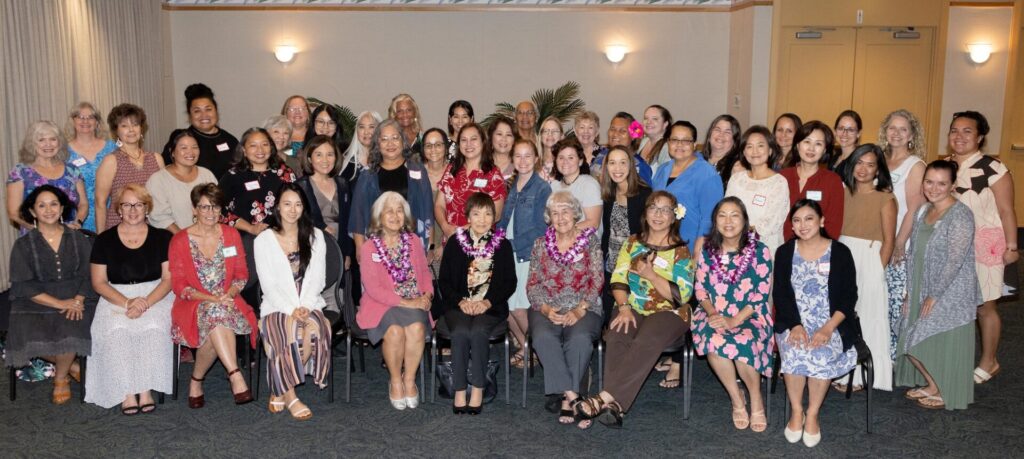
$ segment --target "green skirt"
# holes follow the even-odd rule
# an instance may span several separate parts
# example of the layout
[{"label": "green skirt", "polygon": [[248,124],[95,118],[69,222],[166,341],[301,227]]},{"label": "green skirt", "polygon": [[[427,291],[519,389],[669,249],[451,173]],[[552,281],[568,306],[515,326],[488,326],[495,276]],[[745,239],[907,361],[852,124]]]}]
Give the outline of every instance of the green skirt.
[{"label": "green skirt", "polygon": [[[927,384],[926,380],[916,369],[907,356],[912,356],[920,362],[931,375],[938,386],[947,410],[966,409],[974,400],[974,382],[973,375],[975,351],[975,321],[930,337],[911,348],[907,354],[897,356],[897,362],[895,372],[895,383],[899,386],[923,386]],[[903,347],[903,336],[898,349]]]}]

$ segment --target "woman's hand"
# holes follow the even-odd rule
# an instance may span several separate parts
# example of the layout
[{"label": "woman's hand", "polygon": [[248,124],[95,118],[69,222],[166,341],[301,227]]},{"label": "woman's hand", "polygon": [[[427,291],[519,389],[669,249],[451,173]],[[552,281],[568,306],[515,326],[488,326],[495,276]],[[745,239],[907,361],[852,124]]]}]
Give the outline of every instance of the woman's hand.
[{"label": "woman's hand", "polygon": [[613,319],[609,325],[609,328],[614,331],[622,333],[628,333],[630,326],[636,327],[636,319],[629,308],[624,307],[620,307],[617,316]]},{"label": "woman's hand", "polygon": [[586,308],[578,307],[564,314],[563,327],[570,327],[575,325],[586,313]]},{"label": "woman's hand", "polygon": [[727,328],[727,322],[725,318],[719,313],[712,314],[714,315],[709,315],[708,320],[708,324],[714,329],[719,332],[720,332]]},{"label": "woman's hand", "polygon": [[76,298],[71,298],[58,301],[58,309],[60,310],[67,320],[72,320],[76,321],[82,319],[84,311],[84,305],[82,301]]},{"label": "woman's hand", "polygon": [[293,319],[299,322],[306,322],[308,319],[311,311],[307,308],[301,306],[293,310],[292,317]]},{"label": "woman's hand", "polygon": [[901,262],[905,256],[905,241],[901,241],[897,240],[890,258],[889,263],[893,264]]},{"label": "woman's hand", "polygon": [[238,295],[238,291],[235,287],[231,287],[223,294],[216,298],[216,301],[227,307],[232,306],[234,302],[234,297]]},{"label": "woman's hand", "polygon": [[826,324],[826,325],[818,329],[810,339],[810,348],[817,348],[822,346],[828,343],[831,339],[834,329]]},{"label": "woman's hand", "polygon": [[70,229],[77,230],[81,229],[81,224],[76,220],[69,223],[66,223],[65,226]]},{"label": "woman's hand", "polygon": [[547,305],[543,305],[542,309],[546,310],[545,317],[555,325],[563,325],[564,321],[565,315],[560,313],[555,309]]},{"label": "woman's hand", "polygon": [[460,309],[465,314],[470,316],[474,316],[479,314],[475,312],[475,308],[474,301],[472,301],[467,298],[460,301],[458,305]]},{"label": "woman's hand", "polygon": [[802,347],[808,342],[808,337],[806,331],[802,325],[798,325],[790,329],[790,333],[787,342],[791,345],[798,347]]},{"label": "woman's hand", "polygon": [[1006,250],[1003,254],[1003,261],[1004,265],[1008,265],[1013,263],[1019,260],[1020,256],[1018,250]]},{"label": "woman's hand", "polygon": [[653,282],[657,276],[653,269],[653,265],[652,258],[658,256],[654,253],[652,253],[644,258],[640,258],[635,265],[630,271],[645,279]]},{"label": "woman's hand", "polygon": [[928,316],[931,312],[936,302],[936,298],[930,297],[926,297],[922,304],[919,317],[924,318]]}]

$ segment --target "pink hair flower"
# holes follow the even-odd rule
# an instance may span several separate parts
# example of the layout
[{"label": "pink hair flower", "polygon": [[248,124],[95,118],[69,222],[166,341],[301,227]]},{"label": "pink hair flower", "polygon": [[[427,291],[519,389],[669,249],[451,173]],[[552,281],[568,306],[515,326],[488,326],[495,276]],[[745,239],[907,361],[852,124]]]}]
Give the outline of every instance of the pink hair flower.
[{"label": "pink hair flower", "polygon": [[636,139],[641,138],[644,134],[644,130],[642,124],[634,120],[629,126],[628,130],[630,135],[631,139]]}]

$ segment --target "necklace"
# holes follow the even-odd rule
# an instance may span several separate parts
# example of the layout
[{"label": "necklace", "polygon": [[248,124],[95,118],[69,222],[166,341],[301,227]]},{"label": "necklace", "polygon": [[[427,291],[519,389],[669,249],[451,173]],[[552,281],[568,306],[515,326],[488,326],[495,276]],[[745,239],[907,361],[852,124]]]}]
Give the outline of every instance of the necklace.
[{"label": "necklace", "polygon": [[719,247],[709,247],[708,251],[711,265],[710,267],[712,283],[719,284],[717,283],[735,284],[744,273],[748,270],[756,255],[756,249],[759,238],[759,234],[752,230],[748,234],[748,243],[741,251],[739,257],[735,260],[736,267],[731,270],[727,269],[728,264],[728,255]]},{"label": "necklace", "polygon": [[41,229],[39,230],[42,235],[46,241],[52,244],[58,238],[63,234],[64,230],[62,226],[52,235],[48,235]]},{"label": "necklace", "polygon": [[469,256],[475,258],[491,258],[499,246],[505,235],[504,230],[500,229],[494,231],[490,231],[480,238],[485,242],[482,248],[475,248],[468,234],[468,230],[460,227],[456,231],[456,239],[464,253]]},{"label": "necklace", "polygon": [[556,232],[553,227],[549,227],[545,233],[545,241],[544,243],[547,254],[553,261],[562,265],[568,266],[579,261],[582,257],[582,253],[588,244],[590,235],[594,234],[596,230],[593,228],[587,228],[583,230],[577,235],[573,244],[564,252],[559,251],[557,244]]},{"label": "necklace", "polygon": [[403,231],[400,236],[398,247],[398,256],[396,260],[389,256],[388,251],[381,237],[377,234],[371,235],[370,240],[373,244],[377,255],[395,284],[401,284],[407,281],[413,277],[412,267],[410,261],[411,233]]}]

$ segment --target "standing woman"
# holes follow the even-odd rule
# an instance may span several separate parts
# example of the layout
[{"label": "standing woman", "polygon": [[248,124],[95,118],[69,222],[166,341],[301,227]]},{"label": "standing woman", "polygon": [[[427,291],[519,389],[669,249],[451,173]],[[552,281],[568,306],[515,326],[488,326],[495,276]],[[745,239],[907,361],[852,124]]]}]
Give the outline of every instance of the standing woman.
[{"label": "standing woman", "polygon": [[783,233],[790,205],[787,180],[771,168],[781,151],[770,131],[765,126],[757,125],[747,129],[742,136],[739,149],[742,154],[740,162],[744,169],[732,175],[725,192],[725,196],[735,196],[742,201],[749,217],[749,224],[758,233],[761,242],[765,244],[772,254],[784,242]]},{"label": "standing woman", "polygon": [[780,147],[782,153],[775,164],[773,165],[773,169],[780,170],[785,167],[789,167],[792,162],[796,162],[794,137],[800,129],[802,125],[802,121],[796,114],[790,113],[784,113],[776,119],[773,129],[774,136]]},{"label": "standing woman", "polygon": [[220,179],[219,186],[225,195],[226,205],[223,210],[225,223],[252,235],[257,235],[267,227],[266,221],[271,214],[279,197],[279,190],[284,183],[294,182],[296,178],[292,170],[285,165],[277,154],[276,147],[267,131],[261,128],[253,127],[243,133],[238,153],[238,162]]},{"label": "standing woman", "polygon": [[310,205],[298,184],[286,183],[281,186],[280,197],[276,202],[268,222],[270,231],[262,232],[254,241],[254,255],[261,288],[263,294],[259,327],[267,357],[267,377],[271,393],[268,408],[271,413],[278,413],[287,409],[293,418],[300,420],[310,419],[314,413],[296,397],[295,386],[304,383],[307,374],[311,374],[317,387],[324,388],[331,366],[331,325],[322,312],[325,304],[321,293],[326,286],[326,247],[323,232],[314,226],[309,214]]},{"label": "standing woman", "polygon": [[102,116],[90,102],[79,102],[72,111],[64,133],[68,141],[67,147],[69,155],[66,162],[77,168],[84,182],[85,191],[83,195],[88,201],[88,215],[82,223],[82,228],[96,232],[94,203],[95,195],[96,172],[103,159],[118,148],[113,140],[103,138],[106,133],[103,125]]},{"label": "standing woman", "polygon": [[[812,199],[800,199],[792,208],[789,221],[796,235],[777,250],[773,281],[776,341],[782,361],[781,368],[791,409],[784,436],[791,444],[802,440],[807,447],[815,447],[821,440],[820,410],[827,393],[830,381],[848,373],[856,367],[857,353],[853,346],[862,335],[855,307],[858,296],[854,261],[850,250],[843,244],[830,238],[821,206]],[[805,386],[809,393],[806,412],[803,405]]]},{"label": "standing woman", "polygon": [[508,302],[510,311],[508,320],[511,330],[521,349],[512,357],[512,365],[521,369],[526,357],[523,353],[526,333],[528,329],[528,311],[531,307],[531,302],[527,295],[527,280],[531,267],[534,242],[545,234],[545,206],[551,193],[551,188],[538,174],[539,157],[535,143],[526,139],[520,139],[515,142],[513,150],[513,161],[516,171],[509,188],[508,198],[497,227],[504,230],[514,250],[516,275],[518,282],[515,291]]},{"label": "standing woman", "polygon": [[583,206],[584,220],[577,224],[581,229],[586,227],[597,228],[599,235],[603,233],[601,223],[603,203],[601,196],[601,188],[599,182],[590,174],[589,165],[585,157],[584,148],[575,138],[566,138],[556,144],[553,148],[555,152],[556,169],[554,175],[555,181],[550,184],[553,192],[564,190],[570,191]]},{"label": "standing woman", "polygon": [[459,134],[459,152],[449,166],[438,185],[439,192],[434,202],[434,215],[443,233],[443,240],[448,240],[458,227],[464,227],[467,223],[466,205],[470,196],[477,192],[484,192],[490,196],[496,207],[496,211],[500,212],[508,192],[503,174],[494,164],[489,149],[485,147],[487,139],[478,125],[472,123],[464,126]]},{"label": "standing woman", "polygon": [[564,138],[564,133],[563,124],[561,120],[553,116],[548,116],[541,124],[540,135],[541,165],[540,174],[542,178],[549,183],[554,182],[555,159],[554,145]]},{"label": "standing woman", "polygon": [[150,391],[170,393],[174,376],[171,310],[175,297],[171,294],[172,282],[168,259],[168,249],[172,235],[168,232],[146,224],[146,215],[152,208],[152,200],[142,184],[127,184],[112,203],[120,216],[118,225],[100,234],[95,241],[91,255],[91,282],[100,298],[91,327],[92,345],[85,400],[107,409],[121,402],[122,415],[149,414],[157,408]]},{"label": "standing woman", "polygon": [[467,101],[463,100],[456,100],[449,106],[448,113],[448,129],[447,137],[449,140],[449,145],[447,151],[447,161],[453,159],[457,152],[457,141],[458,133],[464,125],[475,122],[473,106]]},{"label": "standing woman", "polygon": [[723,195],[723,186],[720,178],[713,167],[700,154],[696,154],[694,150],[697,132],[695,127],[687,121],[676,121],[670,129],[670,135],[668,140],[670,160],[664,163],[655,174],[652,185],[653,190],[663,190],[673,194],[683,208],[683,216],[679,225],[680,236],[692,252],[700,250],[705,235],[710,232],[712,225],[712,210]]},{"label": "standing woman", "polygon": [[5,344],[5,366],[19,367],[29,364],[31,359],[41,356],[55,365],[52,399],[53,404],[63,404],[71,399],[70,378],[81,381],[81,368],[76,361],[76,355],[89,355],[91,346],[89,327],[92,321],[97,299],[90,283],[89,258],[92,243],[83,233],[70,229],[61,222],[69,218],[72,208],[66,194],[52,185],[41,185],[33,190],[19,208],[23,220],[34,224],[34,229],[16,240],[11,251],[10,264],[10,325]]},{"label": "standing woman", "polygon": [[[831,129],[823,123],[815,120],[802,125],[793,139],[798,156],[793,158],[799,161],[779,172],[788,181],[790,202],[796,202],[806,198],[818,202],[822,210],[827,232],[831,238],[838,238],[842,230],[844,219],[844,192],[842,178],[825,167],[834,141]],[[791,225],[783,227],[786,241],[795,235]]]},{"label": "standing woman", "polygon": [[955,113],[948,134],[950,148],[953,152],[952,158],[959,166],[954,191],[960,201],[967,205],[974,213],[976,260],[977,273],[984,301],[978,309],[978,319],[982,347],[981,358],[975,372],[975,383],[985,383],[1001,371],[997,356],[1002,326],[996,302],[1002,295],[1004,267],[1019,260],[1016,220],[1014,209],[1014,186],[1013,179],[1005,165],[997,159],[981,152],[990,128],[986,118],[980,112],[966,111]]},{"label": "standing woman", "polygon": [[190,130],[181,130],[173,140],[174,146],[171,152],[171,163],[152,175],[145,184],[153,199],[153,208],[149,216],[149,223],[155,227],[165,229],[174,234],[192,225],[194,221],[194,206],[189,197],[193,189],[199,185],[218,182],[210,170],[197,165],[197,161],[202,155],[198,140]]},{"label": "standing woman", "polygon": [[420,149],[422,127],[419,121],[420,111],[415,101],[410,95],[402,93],[395,96],[392,100],[388,110],[388,118],[397,121],[405,144],[414,152],[418,153]]},{"label": "standing woman", "polygon": [[[421,159],[428,176],[431,188],[431,202],[435,202],[438,195],[439,185],[449,164],[447,152],[450,142],[448,136],[439,128],[431,128],[424,133],[424,137]],[[437,223],[436,218],[428,248],[428,260],[432,265],[440,262],[442,252],[443,240],[441,228]]]},{"label": "standing woman", "polygon": [[500,116],[493,120],[487,130],[487,136],[488,142],[484,148],[489,150],[489,154],[495,167],[500,171],[506,181],[514,175],[515,167],[512,160],[512,151],[513,145],[518,138],[513,125],[513,121],[503,116]]},{"label": "standing woman", "polygon": [[[844,178],[845,208],[844,223],[840,242],[849,247],[854,258],[859,296],[856,306],[865,342],[871,350],[875,372],[874,389],[892,391],[892,363],[890,345],[889,301],[885,278],[885,269],[891,258],[895,241],[897,205],[892,193],[890,174],[881,149],[873,144],[866,144],[859,147],[849,156]],[[864,388],[860,370],[856,371],[853,383],[855,391]],[[835,383],[834,388],[846,392],[845,384]]]},{"label": "standing woman", "polygon": [[340,175],[352,185],[356,183],[359,173],[369,167],[368,158],[373,136],[377,126],[383,119],[376,111],[363,111],[356,119],[355,131],[349,144],[341,160],[341,170]]},{"label": "standing woman", "polygon": [[638,148],[638,154],[655,170],[663,163],[669,160],[669,149],[667,141],[670,133],[669,126],[673,125],[673,118],[669,111],[661,105],[654,104],[646,108],[643,114],[644,136]]},{"label": "standing woman", "polygon": [[301,151],[310,123],[310,110],[309,105],[305,97],[300,95],[294,95],[286,99],[280,114],[286,117],[290,123],[292,128],[292,132],[290,140],[292,155],[296,155]]},{"label": "standing woman", "polygon": [[186,107],[189,118],[189,127],[185,129],[178,129],[173,131],[163,149],[162,158],[165,164],[173,163],[172,152],[176,145],[176,140],[181,132],[188,131],[197,141],[200,152],[197,163],[201,167],[208,169],[217,178],[221,177],[231,166],[234,160],[234,153],[237,149],[238,141],[233,135],[219,127],[219,112],[213,91],[203,83],[195,83],[188,86],[185,91]]},{"label": "standing woman", "polygon": [[198,349],[191,377],[188,399],[190,408],[202,408],[205,403],[202,384],[209,369],[219,359],[227,373],[235,404],[250,403],[254,399],[237,365],[238,359],[235,336],[249,334],[248,344],[256,346],[256,318],[252,308],[240,294],[249,279],[246,258],[241,238],[237,230],[220,222],[220,211],[223,204],[223,194],[214,182],[197,185],[189,193],[195,224],[185,227],[171,239],[168,256],[175,298],[171,314],[173,324],[172,333],[176,342]]},{"label": "standing woman", "polygon": [[292,131],[291,124],[286,117],[279,115],[275,115],[268,118],[264,123],[262,127],[269,133],[277,151],[277,155],[286,166],[293,171],[301,170],[301,166],[298,155],[293,154],[290,140]]},{"label": "standing woman", "polygon": [[143,146],[143,138],[148,129],[146,114],[141,107],[130,104],[122,104],[113,108],[107,118],[109,129],[117,139],[118,150],[102,160],[96,174],[96,183],[95,202],[97,230],[102,232],[117,225],[120,221],[120,213],[112,206],[108,206],[108,200],[111,204],[119,199],[118,194],[129,184],[144,185],[150,177],[165,165],[159,153],[144,151]]},{"label": "standing woman", "polygon": [[582,148],[582,153],[584,156],[588,168],[591,167],[595,159],[600,156],[599,134],[600,122],[598,115],[594,112],[590,111],[584,111],[575,118],[573,130],[575,136]]},{"label": "standing woman", "polygon": [[[763,432],[767,426],[760,385],[760,375],[770,377],[772,372],[773,321],[769,298],[771,287],[772,254],[767,246],[760,242],[757,234],[750,226],[745,207],[738,197],[726,197],[718,204],[713,212],[715,224],[699,257],[695,280],[696,298],[700,306],[694,310],[691,328],[696,354],[707,356],[708,363],[726,390],[732,402],[732,417],[735,428],[742,430],[749,426],[753,432]],[[746,392],[750,395],[750,412],[748,416],[745,399],[737,381],[737,374],[744,384]]]},{"label": "standing woman", "polygon": [[705,143],[702,155],[707,162],[714,167],[724,185],[728,184],[733,173],[737,168],[742,152],[739,148],[740,143],[741,129],[738,121],[732,115],[724,114],[715,118],[709,126],[705,139]]},{"label": "standing woman", "polygon": [[[342,115],[338,108],[333,105],[325,103],[313,110],[311,117],[312,126],[308,129],[304,143],[308,142],[314,137],[318,135],[323,135],[329,137],[334,144],[336,151],[341,152],[345,150],[348,146],[349,136],[344,133]],[[302,157],[300,153],[300,161]]]},{"label": "standing woman", "polygon": [[834,125],[837,147],[830,162],[829,168],[841,176],[845,177],[845,169],[849,164],[847,160],[853,152],[860,144],[861,132],[863,128],[862,120],[860,116],[856,111],[850,110],[844,110],[837,118]]},{"label": "standing woman", "polygon": [[[625,112],[619,112],[612,118],[607,132],[608,136],[608,144],[603,149],[602,155],[596,159],[591,170],[596,179],[602,176],[603,165],[611,149],[615,147],[624,147],[630,152],[636,152],[635,146],[641,135],[638,131],[631,131],[631,127],[635,121],[631,115]],[[636,169],[641,179],[646,183],[650,183],[653,176],[653,171],[646,161],[637,153],[632,153],[635,159]],[[635,127],[641,130],[638,122]]]},{"label": "standing woman", "polygon": [[19,151],[19,163],[14,166],[7,179],[6,189],[7,193],[6,201],[8,220],[19,229],[19,235],[23,235],[33,229],[33,225],[21,218],[20,209],[25,198],[36,188],[43,185],[52,185],[64,192],[70,202],[70,221],[65,223],[73,230],[81,227],[83,218],[89,212],[88,201],[84,198],[85,188],[81,176],[77,168],[66,163],[67,154],[59,128],[51,121],[37,121],[32,124],[27,131]]},{"label": "standing woman", "polygon": [[[652,191],[649,185],[640,178],[635,167],[636,156],[629,154],[625,147],[612,147],[606,157],[601,177],[602,209],[602,226],[606,229],[601,236],[601,252],[604,256],[605,285],[609,283],[616,264],[618,255],[622,246],[630,237],[640,232],[646,203]],[[605,290],[602,296],[603,318],[609,319],[614,300],[610,291]]]},{"label": "standing woman", "polygon": [[973,211],[953,194],[958,166],[953,161],[937,160],[927,166],[923,187],[928,201],[916,215],[907,262],[910,275],[910,294],[905,300],[896,367],[896,385],[914,387],[904,395],[921,407],[931,409],[966,409],[974,400],[973,366],[975,351],[975,317],[978,312],[977,306],[983,299],[975,264],[975,232]]},{"label": "standing woman", "polygon": [[[489,351],[489,338],[493,329],[508,318],[508,300],[516,288],[515,262],[512,246],[504,237],[504,231],[493,229],[496,212],[495,204],[487,193],[475,191],[465,202],[465,217],[468,222],[465,227],[459,227],[445,245],[438,282],[441,290],[443,315],[451,335],[451,355],[454,393],[453,402],[453,414],[479,415],[482,410],[485,374]],[[463,128],[464,133],[471,124]]]}]

